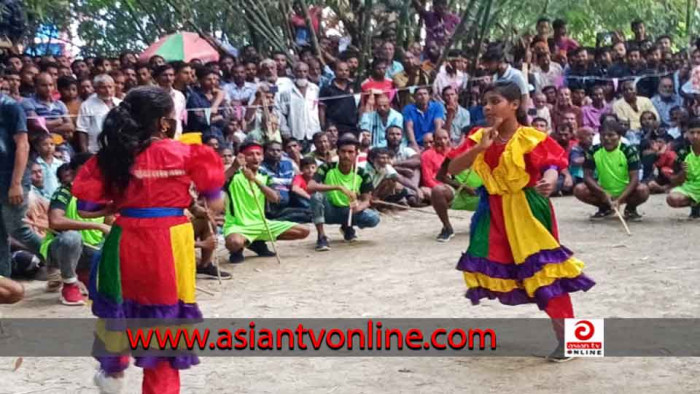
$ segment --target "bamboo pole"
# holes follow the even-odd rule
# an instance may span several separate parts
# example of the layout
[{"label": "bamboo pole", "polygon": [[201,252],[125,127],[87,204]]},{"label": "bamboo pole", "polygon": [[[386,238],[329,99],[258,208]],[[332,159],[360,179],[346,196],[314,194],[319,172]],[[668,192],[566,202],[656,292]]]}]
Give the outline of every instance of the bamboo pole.
[{"label": "bamboo pole", "polygon": [[371,12],[373,5],[373,0],[365,0],[365,4],[363,8],[362,33],[364,33],[361,49],[358,69],[355,80],[355,90],[360,91],[363,75],[366,69],[367,57],[367,51],[371,49]]},{"label": "bamboo pole", "polygon": [[306,25],[310,32],[313,47],[314,47],[316,55],[323,66],[325,66],[325,62],[322,55],[317,36],[314,28],[313,27],[313,23],[308,11],[308,8],[305,0],[298,0],[303,12]]}]

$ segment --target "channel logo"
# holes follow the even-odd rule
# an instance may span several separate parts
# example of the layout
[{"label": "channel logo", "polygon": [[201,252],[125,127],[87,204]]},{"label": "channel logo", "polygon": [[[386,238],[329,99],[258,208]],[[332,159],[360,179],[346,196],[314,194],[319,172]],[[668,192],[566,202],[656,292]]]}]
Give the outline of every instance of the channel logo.
[{"label": "channel logo", "polygon": [[604,357],[604,319],[565,319],[565,355],[568,357]]}]

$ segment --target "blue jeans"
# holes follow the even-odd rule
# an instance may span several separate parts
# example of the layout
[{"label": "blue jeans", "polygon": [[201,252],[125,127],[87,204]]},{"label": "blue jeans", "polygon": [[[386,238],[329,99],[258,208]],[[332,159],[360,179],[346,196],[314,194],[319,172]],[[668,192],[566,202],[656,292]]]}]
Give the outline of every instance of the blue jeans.
[{"label": "blue jeans", "polygon": [[24,200],[22,204],[16,205],[11,205],[8,200],[7,192],[0,196],[0,275],[7,277],[11,277],[11,264],[10,245],[9,238],[10,236],[28,248],[28,250],[36,255],[40,254],[39,250],[41,243],[41,239],[22,221],[26,216],[29,187],[24,187]]},{"label": "blue jeans", "polygon": [[47,264],[51,267],[59,267],[61,276],[64,281],[74,281],[76,277],[76,268],[89,269],[91,264],[92,256],[98,251],[88,246],[84,246],[81,234],[77,231],[64,231],[54,238],[49,246]]},{"label": "blue jeans", "polygon": [[[338,224],[346,227],[349,207],[338,207],[331,204],[323,193],[313,193],[311,200],[311,207],[313,214],[313,220],[314,224]],[[352,215],[352,225],[361,228],[370,228],[375,227],[379,224],[380,220],[379,214],[375,210],[369,209],[368,209]]]}]

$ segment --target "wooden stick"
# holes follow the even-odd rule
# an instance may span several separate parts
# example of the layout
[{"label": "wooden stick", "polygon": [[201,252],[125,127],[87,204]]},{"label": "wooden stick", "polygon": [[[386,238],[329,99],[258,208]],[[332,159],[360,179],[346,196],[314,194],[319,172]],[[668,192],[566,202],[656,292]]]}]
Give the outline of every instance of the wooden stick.
[{"label": "wooden stick", "polygon": [[[376,199],[378,200],[372,200],[373,205],[374,204],[384,205],[386,206],[398,208],[404,210],[408,210],[421,213],[426,214],[433,216],[435,215],[435,213],[426,211],[419,208],[401,205]],[[458,219],[467,219],[467,218],[456,216],[452,216],[453,218]]]},{"label": "wooden stick", "polygon": [[272,243],[273,251],[277,260],[278,264],[281,264],[281,258],[277,249],[275,241],[273,237],[265,216],[265,212],[264,211],[257,200],[255,189],[252,180],[249,180],[250,185],[254,200],[257,208],[262,218],[263,222],[265,228],[271,243]]},{"label": "wooden stick", "polygon": [[620,212],[617,206],[613,203],[611,205],[614,211],[624,227],[626,232],[628,236],[632,235],[628,226],[624,218]]},{"label": "wooden stick", "polygon": [[202,289],[202,288],[194,286],[196,290],[209,295],[213,296],[216,294],[207,290]]},{"label": "wooden stick", "polygon": [[[218,259],[216,256],[216,247],[218,239],[217,233],[214,229],[212,224],[208,216],[206,219],[211,235],[214,239],[215,244],[214,255],[212,261],[214,265],[217,270],[217,277],[219,285],[221,286],[222,282]],[[208,215],[209,211],[208,204],[206,198],[204,200],[204,207]]]}]

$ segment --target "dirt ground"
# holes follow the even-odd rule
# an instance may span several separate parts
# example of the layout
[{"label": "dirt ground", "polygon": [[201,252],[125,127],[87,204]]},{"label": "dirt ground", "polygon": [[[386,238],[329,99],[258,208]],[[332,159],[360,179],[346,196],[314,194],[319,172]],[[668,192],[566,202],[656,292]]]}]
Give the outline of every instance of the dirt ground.
[{"label": "dirt ground", "polygon": [[[250,258],[240,266],[222,265],[235,276],[220,289],[216,281],[198,281],[198,286],[217,292],[214,296],[199,294],[200,307],[206,317],[272,318],[356,317],[424,317],[447,318],[482,317],[545,317],[535,306],[505,307],[491,300],[472,307],[464,297],[464,283],[454,264],[468,243],[468,213],[455,211],[457,236],[448,244],[438,244],[434,239],[440,228],[437,218],[413,212],[390,216],[384,215],[378,228],[359,232],[360,241],[351,245],[343,244],[336,225],[327,232],[332,236],[331,252],[314,253],[315,232],[305,241],[279,244],[283,265],[278,265],[274,258]],[[444,393],[448,392],[645,393],[657,392],[672,393],[700,391],[699,358],[610,358],[555,364],[531,358],[205,358],[199,366],[182,373],[182,393],[264,392],[357,393],[398,392]],[[631,224],[632,237],[627,237],[617,219],[592,224],[586,217],[594,211],[570,198],[554,199],[563,243],[587,263],[586,273],[598,282],[589,293],[575,293],[572,297],[577,315],[594,318],[623,317],[700,317],[698,280],[700,276],[700,255],[697,243],[700,238],[700,222],[687,221],[688,210],[672,210],[665,206],[664,196],[655,196],[640,209],[645,221]],[[13,358],[0,359],[0,393],[96,393],[91,379],[97,364],[91,358],[27,358],[17,372],[12,372]],[[57,295],[44,293],[42,282],[27,283],[27,297],[20,304],[0,309],[4,317],[89,317],[89,309],[58,305]],[[127,372],[128,393],[140,392],[141,369],[131,367]]]}]

